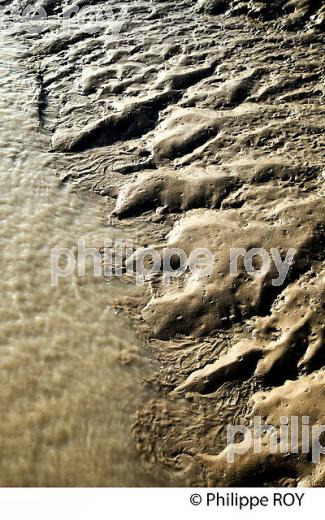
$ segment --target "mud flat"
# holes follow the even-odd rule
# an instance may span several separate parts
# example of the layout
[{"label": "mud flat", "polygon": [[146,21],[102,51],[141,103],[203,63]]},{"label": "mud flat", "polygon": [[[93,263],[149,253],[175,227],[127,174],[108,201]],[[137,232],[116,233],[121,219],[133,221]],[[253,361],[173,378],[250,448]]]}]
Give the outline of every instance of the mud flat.
[{"label": "mud flat", "polygon": [[[297,485],[320,486],[325,485],[325,465],[312,462],[311,453],[289,453],[272,455],[266,442],[258,455],[250,449],[232,464],[227,462],[226,425],[244,424],[251,428],[253,416],[259,415],[278,428],[281,416],[309,417],[312,425],[324,425],[324,210],[323,205],[324,159],[323,52],[324,8],[322,2],[303,0],[254,1],[186,0],[180,2],[135,0],[125,4],[117,2],[91,2],[95,13],[105,6],[111,22],[91,34],[85,25],[68,30],[62,24],[63,7],[59,1],[37,2],[48,14],[47,26],[33,36],[24,24],[14,25],[17,36],[32,40],[27,58],[38,75],[39,116],[41,131],[48,135],[51,149],[66,164],[61,180],[103,196],[107,201],[106,218],[122,228],[135,230],[138,244],[182,248],[187,254],[195,247],[209,247],[215,258],[214,270],[208,278],[196,279],[189,271],[166,287],[160,274],[146,284],[141,296],[118,303],[129,312],[157,371],[151,382],[157,396],[135,414],[134,433],[143,462],[149,472],[163,474],[173,483],[196,485]],[[275,265],[261,278],[252,277],[241,266],[236,275],[229,275],[229,248],[277,248],[284,256],[291,247],[297,251],[287,276],[281,286],[274,286]]]}]

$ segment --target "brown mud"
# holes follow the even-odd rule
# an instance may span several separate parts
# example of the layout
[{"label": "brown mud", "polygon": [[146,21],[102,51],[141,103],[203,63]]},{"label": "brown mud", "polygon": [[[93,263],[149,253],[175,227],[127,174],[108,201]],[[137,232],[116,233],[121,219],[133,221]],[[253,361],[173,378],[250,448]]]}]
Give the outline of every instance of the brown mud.
[{"label": "brown mud", "polygon": [[[231,464],[227,463],[226,428],[228,424],[251,424],[251,418],[258,414],[277,427],[281,415],[310,416],[314,425],[325,423],[324,392],[324,228],[323,187],[324,160],[323,48],[324,8],[321,2],[306,0],[243,1],[199,0],[166,1],[92,2],[97,10],[108,5],[119,30],[114,36],[111,25],[91,35],[81,28],[64,32],[57,16],[62,12],[61,1],[39,1],[51,18],[51,26],[36,36],[30,35],[22,25],[16,32],[32,41],[27,59],[39,74],[39,128],[51,139],[51,149],[67,164],[60,178],[80,189],[93,191],[107,199],[107,220],[124,229],[133,229],[138,244],[178,247],[189,253],[194,247],[210,247],[216,262],[210,278],[194,279],[189,271],[165,288],[160,274],[147,284],[139,297],[119,302],[130,314],[157,371],[151,382],[158,396],[137,412],[133,431],[147,471],[166,476],[172,484],[209,485],[325,485],[325,468],[312,462],[310,455],[288,454],[272,457],[266,444],[259,455],[249,451]],[[276,266],[261,278],[253,278],[241,268],[236,276],[229,275],[229,248],[297,249],[289,274],[281,287],[272,286]]]}]

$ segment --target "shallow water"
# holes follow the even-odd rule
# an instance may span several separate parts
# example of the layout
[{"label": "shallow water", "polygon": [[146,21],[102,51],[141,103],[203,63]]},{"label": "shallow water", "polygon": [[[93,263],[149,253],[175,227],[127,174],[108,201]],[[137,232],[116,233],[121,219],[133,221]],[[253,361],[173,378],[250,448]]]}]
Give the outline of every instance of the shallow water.
[{"label": "shallow water", "polygon": [[76,247],[78,239],[85,238],[87,247],[100,243],[102,239],[114,236],[114,230],[100,224],[100,202],[89,195],[78,195],[59,183],[55,175],[58,164],[54,156],[46,151],[46,139],[37,129],[37,104],[31,89],[34,79],[18,62],[19,51],[8,41],[3,41],[0,50],[0,194],[1,246],[0,267],[1,271],[0,328],[1,349],[0,364],[0,486],[122,486],[156,484],[142,472],[131,433],[132,414],[145,397],[140,381],[146,368],[137,363],[126,366],[119,362],[119,352],[135,348],[137,341],[130,325],[109,308],[110,302],[126,288],[117,282],[107,286],[101,278],[71,276],[54,287],[50,286],[50,252],[52,247]]}]

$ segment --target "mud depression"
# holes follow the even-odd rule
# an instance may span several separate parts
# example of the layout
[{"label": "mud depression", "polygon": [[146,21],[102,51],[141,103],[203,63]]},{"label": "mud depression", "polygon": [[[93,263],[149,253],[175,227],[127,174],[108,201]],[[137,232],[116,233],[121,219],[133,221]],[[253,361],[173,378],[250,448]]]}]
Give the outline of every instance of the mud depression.
[{"label": "mud depression", "polygon": [[[271,454],[266,442],[259,453],[249,450],[230,465],[227,460],[226,429],[229,424],[249,425],[256,414],[278,428],[282,416],[308,417],[313,425],[325,424],[324,319],[324,160],[323,53],[324,8],[321,1],[186,1],[74,2],[75,11],[84,6],[107,15],[107,23],[90,30],[86,22],[63,25],[67,2],[45,0],[35,5],[48,15],[40,30],[10,15],[11,3],[7,2],[6,26],[13,40],[25,42],[24,63],[31,81],[28,95],[35,96],[35,112],[44,154],[24,156],[29,129],[26,116],[17,123],[17,109],[10,105],[7,135],[16,128],[8,153],[8,142],[2,144],[6,172],[13,171],[16,179],[2,189],[7,214],[4,265],[9,272],[4,290],[6,302],[2,311],[7,320],[4,337],[10,344],[3,350],[2,433],[3,484],[110,484],[110,479],[125,484],[147,482],[132,450],[130,422],[143,469],[153,477],[159,474],[168,484],[213,485],[325,485],[325,465],[313,463],[310,453]],[[188,271],[165,287],[160,272],[141,289],[112,280],[109,294],[104,281],[72,281],[49,296],[45,263],[51,241],[66,240],[68,226],[73,227],[68,240],[86,235],[100,249],[103,232],[132,238],[139,245],[179,247],[188,255],[194,248],[209,247],[216,260],[210,277],[197,279]],[[283,256],[291,247],[297,252],[284,284],[274,287],[275,265],[260,279],[249,275],[241,266],[235,276],[229,273],[229,248],[277,248]],[[136,382],[128,397],[129,385],[138,380],[138,365],[110,370],[113,348],[105,348],[110,341],[114,345],[140,344],[137,356],[147,360],[139,372],[147,371],[147,395]],[[118,445],[106,446],[113,438],[124,441],[134,463],[127,476],[119,466],[127,457]],[[43,183],[34,171],[42,171],[47,191],[45,208],[37,209],[42,197],[32,198],[31,185],[39,190]],[[103,453],[117,464],[117,477],[109,476]],[[7,96],[18,97],[10,86],[13,71],[2,87]],[[104,308],[108,297],[113,307],[124,311],[117,318]],[[124,431],[108,426],[117,412],[117,424],[130,425]],[[43,172],[54,167],[61,185]],[[132,319],[133,328],[120,327],[126,314]],[[20,247],[21,232],[30,246]],[[37,334],[47,338],[42,349]],[[124,408],[115,404],[123,394]],[[27,2],[17,2],[22,13]],[[43,313],[50,305],[50,318]],[[35,289],[35,276],[41,277]]]}]

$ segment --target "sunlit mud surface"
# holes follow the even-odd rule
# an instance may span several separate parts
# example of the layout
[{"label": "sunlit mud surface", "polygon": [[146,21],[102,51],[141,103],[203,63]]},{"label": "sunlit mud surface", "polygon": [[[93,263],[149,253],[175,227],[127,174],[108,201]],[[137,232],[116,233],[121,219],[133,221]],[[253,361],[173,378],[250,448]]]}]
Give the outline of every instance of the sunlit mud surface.
[{"label": "sunlit mud surface", "polygon": [[[232,465],[227,463],[226,426],[240,423],[252,428],[252,417],[257,414],[278,427],[280,415],[309,416],[314,425],[325,424],[324,401],[324,114],[324,4],[317,0],[179,0],[89,1],[95,12],[106,8],[107,23],[91,32],[82,23],[69,29],[62,23],[67,3],[57,0],[42,0],[36,5],[45,7],[49,18],[41,31],[33,35],[22,22],[15,35],[29,40],[26,61],[35,74],[39,126],[49,142],[58,168],[58,178],[76,189],[101,196],[103,221],[120,229],[140,244],[181,248],[188,256],[194,248],[209,247],[214,256],[214,269],[208,278],[193,277],[189,269],[167,287],[160,272],[147,283],[141,293],[121,295],[119,306],[131,315],[140,339],[143,358],[149,352],[156,369],[148,378],[155,391],[136,411],[133,432],[146,470],[163,475],[167,482],[194,485],[325,485],[324,464],[313,464],[310,454],[285,453],[273,458],[266,445],[258,456],[249,450]],[[277,250],[283,259],[291,248],[296,254],[282,285],[271,284],[276,275],[275,263],[259,278],[248,273],[241,262],[235,275],[229,272],[229,248]],[[105,337],[99,318],[84,328],[87,333],[94,327]],[[87,303],[100,301],[101,288],[95,296],[85,296]],[[85,217],[92,206],[90,201],[83,205],[81,220]],[[65,205],[64,189],[58,203]],[[27,1],[17,2],[23,10]],[[85,3],[74,2],[75,8]]]},{"label": "sunlit mud surface", "polygon": [[59,183],[55,175],[60,163],[47,152],[46,139],[38,131],[37,106],[32,88],[34,77],[18,63],[19,53],[11,41],[4,40],[0,50],[0,193],[1,243],[0,269],[1,273],[0,326],[1,338],[0,374],[0,486],[89,486],[150,485],[156,483],[142,472],[131,433],[131,416],[145,397],[140,378],[146,373],[137,353],[137,341],[129,324],[107,307],[126,288],[117,283],[106,285],[102,278],[72,276],[60,282],[57,288],[50,286],[50,252],[52,247],[72,247],[75,251],[78,238],[85,238],[88,246],[99,245],[104,238],[114,237],[114,230],[100,223],[101,206],[95,196],[78,195]]}]

